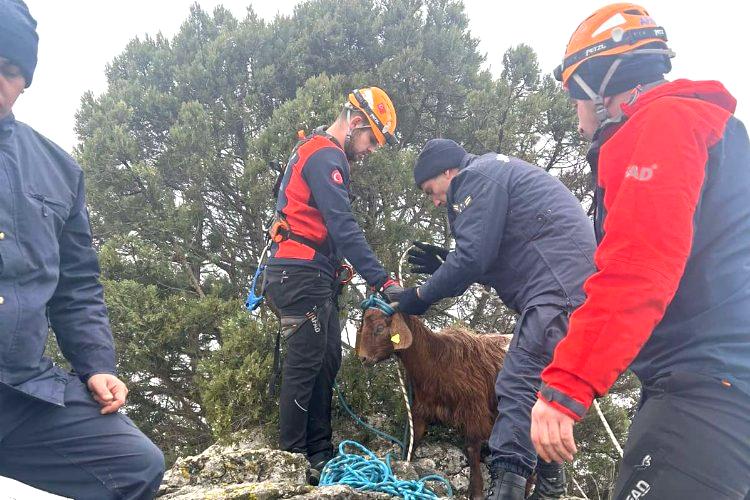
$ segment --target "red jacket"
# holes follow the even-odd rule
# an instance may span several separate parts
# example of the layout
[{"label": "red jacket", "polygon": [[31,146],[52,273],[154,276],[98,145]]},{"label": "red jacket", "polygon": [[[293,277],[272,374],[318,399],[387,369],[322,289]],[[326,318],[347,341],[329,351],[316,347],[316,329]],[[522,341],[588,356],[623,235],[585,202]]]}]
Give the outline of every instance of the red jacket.
[{"label": "red jacket", "polygon": [[[748,271],[739,260],[733,271],[725,259],[718,262],[711,256],[725,254],[748,255],[747,241],[729,238],[718,244],[721,235],[745,233],[741,226],[731,224],[725,216],[700,217],[697,206],[720,215],[725,191],[733,189],[731,181],[719,178],[725,157],[711,152],[723,139],[730,119],[741,129],[737,134],[738,165],[734,183],[750,184],[746,133],[741,123],[732,117],[736,102],[720,83],[680,80],[657,86],[622,107],[624,121],[602,131],[590,154],[600,198],[596,222],[601,240],[594,257],[597,271],[585,282],[586,302],[572,315],[568,334],[556,348],[552,363],[542,372],[541,398],[576,419],[582,418],[594,397],[605,394],[620,374],[637,360],[636,374],[646,381],[676,370],[700,371],[719,377],[736,377],[748,383],[748,360],[739,360],[736,366],[726,361],[735,349],[748,349],[747,327],[731,324],[719,333],[712,331],[728,315],[748,315]],[[717,270],[740,281],[738,294],[724,293],[731,285],[718,283],[715,295],[706,290],[713,285]],[[732,301],[731,314],[722,308],[725,301]],[[741,210],[750,203],[746,197],[737,207]],[[709,184],[711,174],[718,178]]]}]

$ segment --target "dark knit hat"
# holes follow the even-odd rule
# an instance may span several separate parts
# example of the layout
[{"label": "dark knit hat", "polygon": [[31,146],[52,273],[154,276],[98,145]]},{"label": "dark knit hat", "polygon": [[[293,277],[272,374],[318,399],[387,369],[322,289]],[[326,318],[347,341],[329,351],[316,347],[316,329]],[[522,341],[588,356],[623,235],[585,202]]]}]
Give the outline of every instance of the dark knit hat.
[{"label": "dark knit hat", "polygon": [[26,82],[26,87],[30,86],[37,62],[38,36],[36,30],[37,23],[30,13],[25,3],[21,0],[0,0],[0,56],[7,59],[19,67]]},{"label": "dark knit hat", "polygon": [[[630,56],[625,55],[620,64],[610,79],[603,93],[604,97],[615,95],[634,88],[641,84],[646,84],[661,80],[671,69],[671,62],[668,56],[660,54],[634,54]],[[594,57],[581,64],[575,71],[594,92],[598,92],[605,75],[616,58],[624,56],[623,55]],[[569,78],[568,83],[568,90],[572,98],[583,100],[591,99],[577,83],[574,78]],[[641,48],[664,48],[664,44],[656,42],[652,44],[645,45]]]},{"label": "dark knit hat", "polygon": [[464,157],[467,153],[461,146],[454,141],[449,139],[432,139],[426,143],[419,155],[414,168],[414,177],[416,185],[419,187],[422,183],[439,175],[446,170],[459,167]]}]

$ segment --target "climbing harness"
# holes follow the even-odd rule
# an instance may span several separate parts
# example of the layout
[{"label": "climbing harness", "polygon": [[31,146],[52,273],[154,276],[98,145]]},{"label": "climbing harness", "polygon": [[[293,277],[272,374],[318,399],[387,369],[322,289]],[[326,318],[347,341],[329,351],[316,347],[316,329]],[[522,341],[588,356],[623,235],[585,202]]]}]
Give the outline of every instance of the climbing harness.
[{"label": "climbing harness", "polygon": [[[249,292],[245,304],[246,309],[251,312],[258,308],[262,303],[264,298],[262,289],[259,294],[256,291],[259,279],[263,274],[265,267],[264,261],[272,244],[278,244],[286,240],[292,240],[309,247],[324,255],[328,255],[332,252],[328,240],[320,244],[292,232],[289,224],[282,213],[276,212],[273,217],[263,229],[266,244],[259,257],[255,272],[251,281]],[[289,158],[289,164],[300,147],[317,135],[324,135],[338,145],[337,141],[320,126],[307,137],[302,130],[297,131],[298,140]],[[277,173],[277,178],[274,184],[273,191],[274,199],[278,199],[286,169],[286,165],[279,161],[269,161],[269,168]]]},{"label": "climbing harness", "polygon": [[281,212],[277,212],[276,216],[274,219],[268,232],[270,240],[277,244],[287,240],[291,240],[311,248],[320,254],[327,255],[331,254],[331,249],[327,240],[320,244],[310,239],[292,232],[290,226],[285,217]]},{"label": "climbing harness", "polygon": [[[372,452],[356,441],[347,440],[342,442],[338,448],[339,454],[328,462],[322,470],[319,486],[345,485],[361,491],[381,492],[407,500],[426,499],[437,499],[438,495],[427,487],[426,483],[431,481],[444,483],[448,496],[453,496],[452,488],[448,480],[438,474],[428,475],[413,481],[403,481],[396,478],[392,471],[390,454],[387,454],[385,460],[381,460]],[[360,453],[349,453],[345,451],[347,447],[354,448]]]}]

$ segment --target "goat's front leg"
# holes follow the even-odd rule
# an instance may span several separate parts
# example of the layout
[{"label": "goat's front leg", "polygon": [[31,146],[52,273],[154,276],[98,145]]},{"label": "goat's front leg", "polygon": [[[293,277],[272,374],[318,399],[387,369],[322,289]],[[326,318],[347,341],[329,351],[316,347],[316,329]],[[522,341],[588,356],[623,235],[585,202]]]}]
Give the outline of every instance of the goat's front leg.
[{"label": "goat's front leg", "polygon": [[483,489],[483,478],[481,472],[481,440],[477,440],[467,439],[466,446],[466,453],[468,460],[470,469],[469,480],[469,497],[473,500],[484,500]]},{"label": "goat's front leg", "polygon": [[413,416],[413,432],[414,432],[412,449],[415,450],[420,443],[426,431],[426,420],[422,416],[415,413]]}]

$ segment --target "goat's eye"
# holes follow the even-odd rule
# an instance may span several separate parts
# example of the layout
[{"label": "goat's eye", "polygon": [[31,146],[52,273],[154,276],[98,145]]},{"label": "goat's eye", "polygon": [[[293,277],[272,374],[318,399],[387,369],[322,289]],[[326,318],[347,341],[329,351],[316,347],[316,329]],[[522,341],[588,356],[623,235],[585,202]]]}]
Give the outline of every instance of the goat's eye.
[{"label": "goat's eye", "polygon": [[379,335],[383,333],[385,329],[385,326],[383,325],[378,325],[375,329],[374,333],[375,335]]}]

